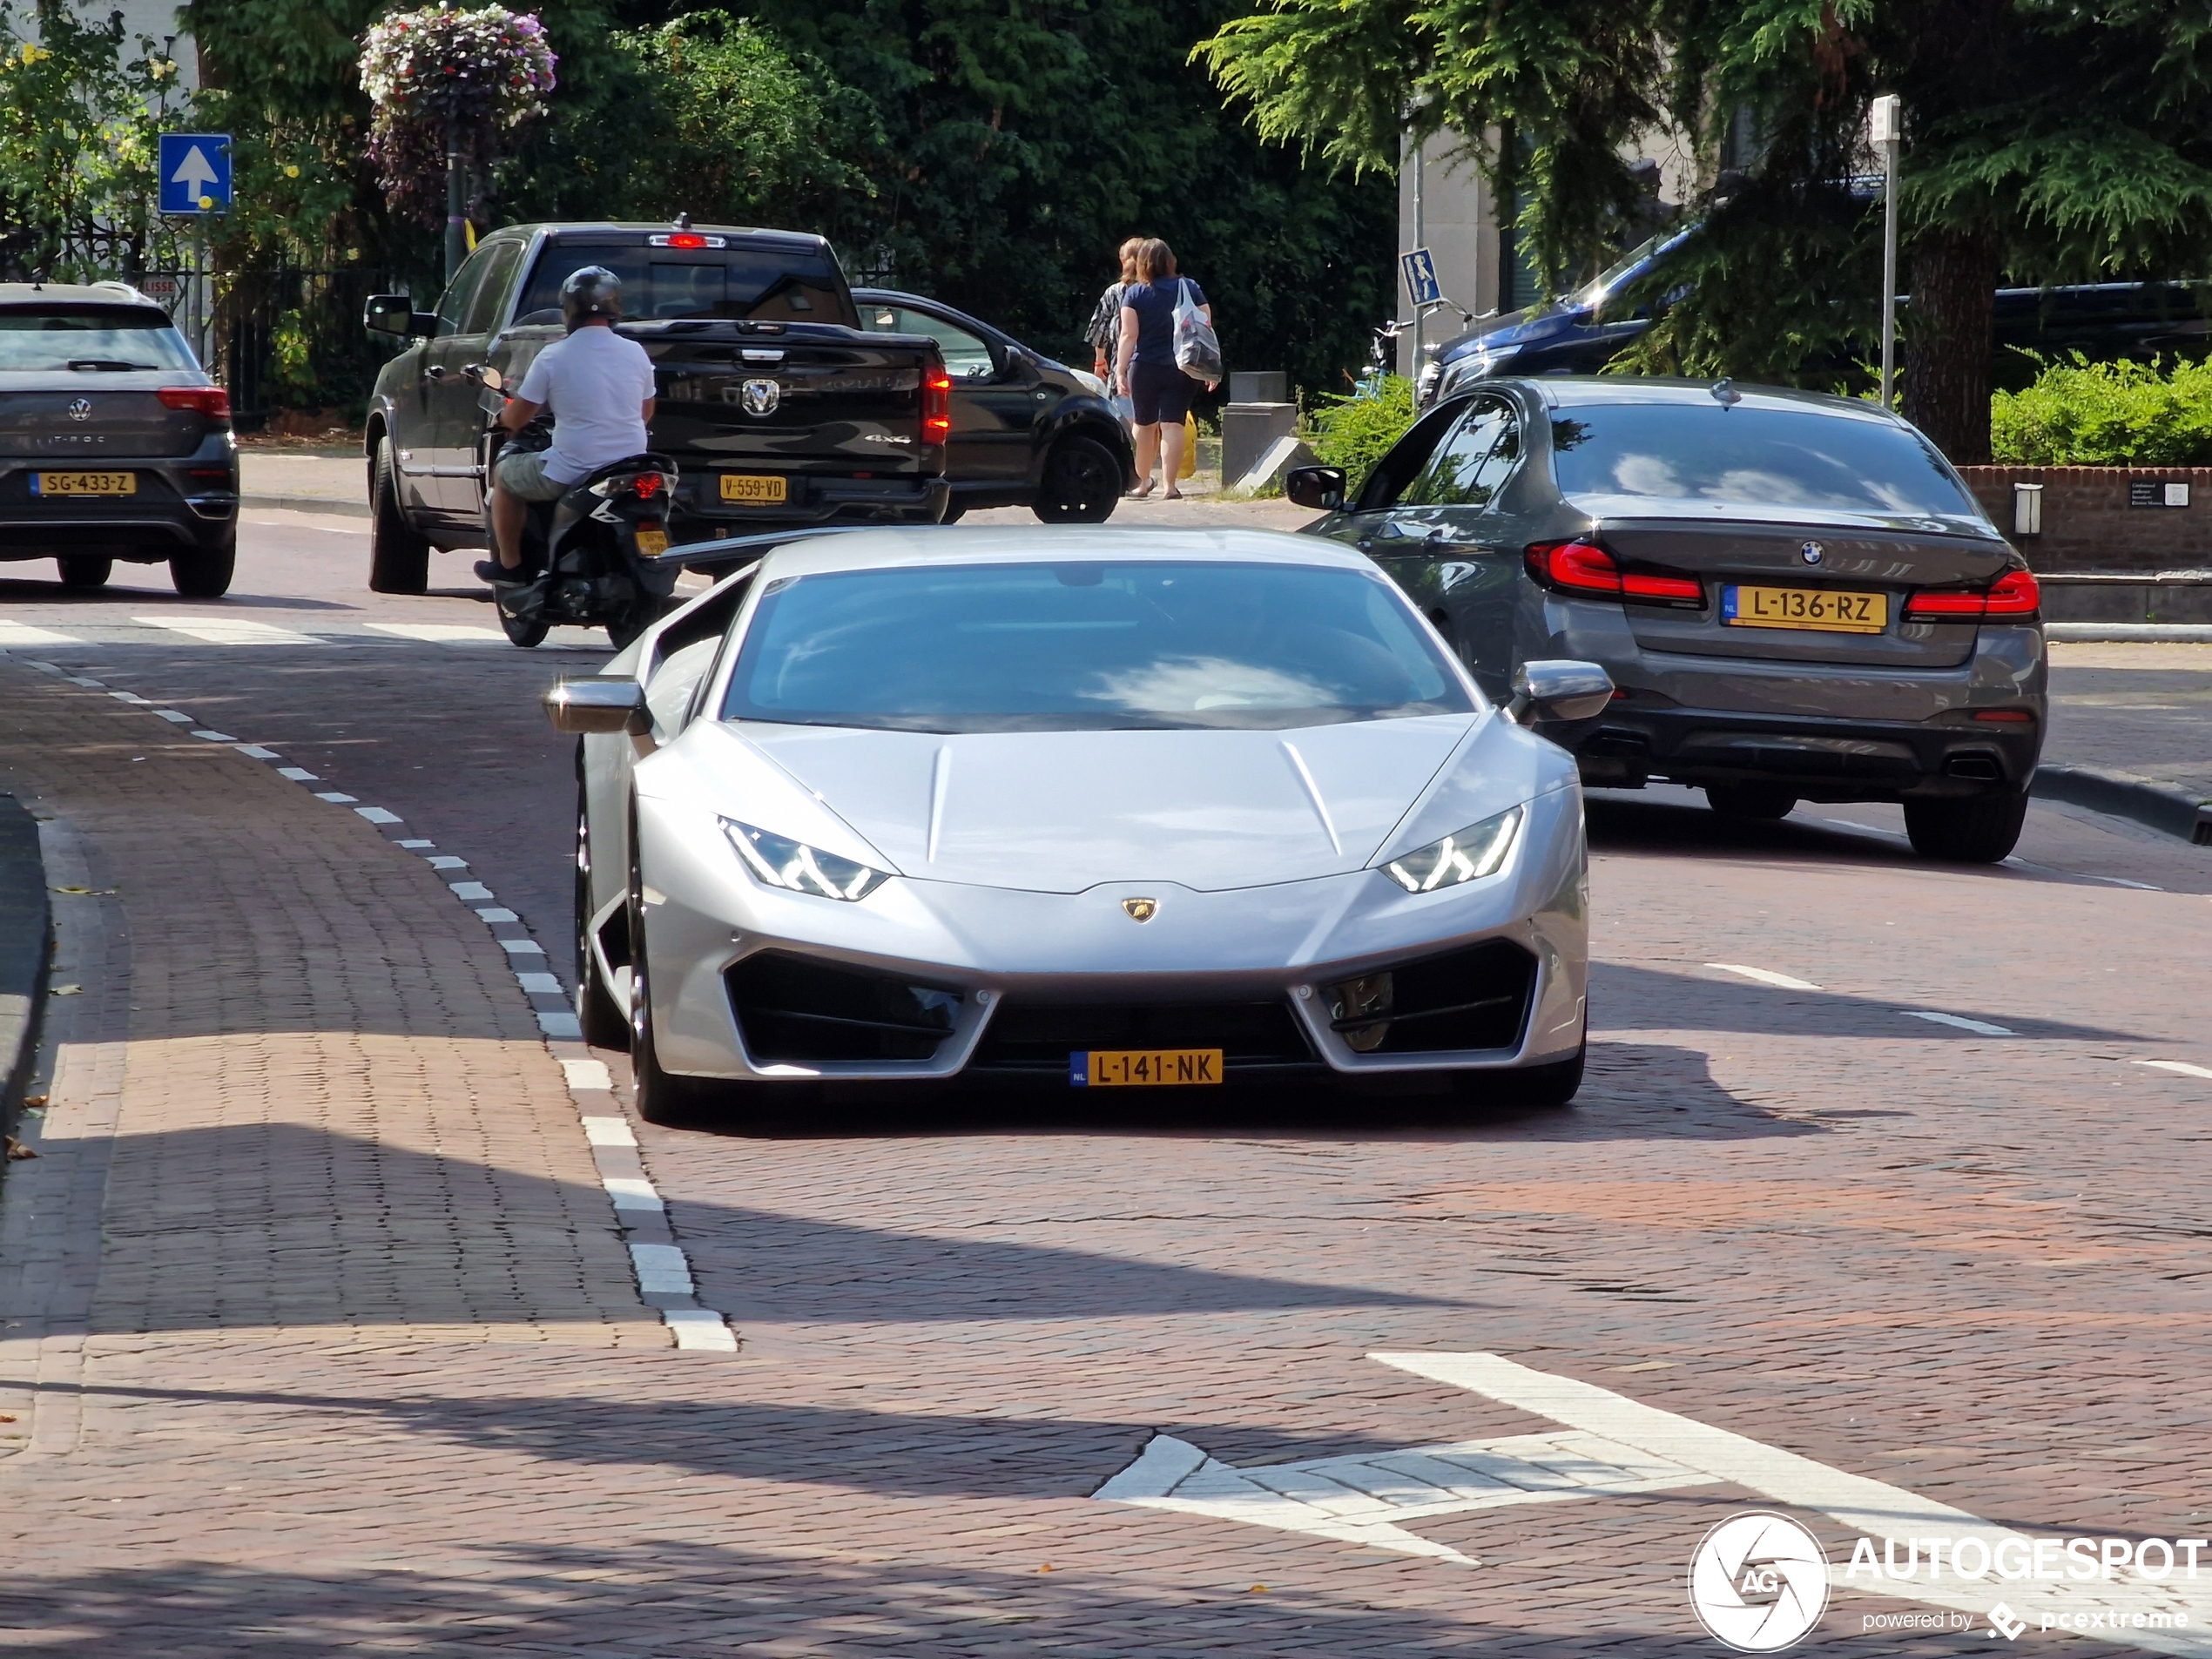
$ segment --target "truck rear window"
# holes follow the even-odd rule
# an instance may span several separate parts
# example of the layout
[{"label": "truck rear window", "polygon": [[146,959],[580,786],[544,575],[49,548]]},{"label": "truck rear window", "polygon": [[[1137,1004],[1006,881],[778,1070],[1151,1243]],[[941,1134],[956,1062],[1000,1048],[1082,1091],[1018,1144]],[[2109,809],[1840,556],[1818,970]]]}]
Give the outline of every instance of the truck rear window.
[{"label": "truck rear window", "polygon": [[685,319],[744,319],[857,325],[846,287],[831,260],[818,253],[738,247],[709,252],[667,250],[634,245],[593,245],[563,241],[548,246],[541,254],[516,311],[520,323],[557,322],[560,286],[573,271],[596,263],[611,270],[622,280],[624,317],[633,320]]}]

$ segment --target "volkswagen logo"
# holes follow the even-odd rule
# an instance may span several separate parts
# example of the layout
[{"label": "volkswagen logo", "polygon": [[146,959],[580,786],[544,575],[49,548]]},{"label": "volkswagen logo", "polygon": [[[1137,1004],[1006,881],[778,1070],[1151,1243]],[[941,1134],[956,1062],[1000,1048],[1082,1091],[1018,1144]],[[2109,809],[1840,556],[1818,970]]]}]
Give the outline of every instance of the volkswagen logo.
[{"label": "volkswagen logo", "polygon": [[1821,544],[1816,541],[1807,541],[1802,544],[1800,550],[1801,556],[1805,563],[1816,565],[1820,563],[1824,556],[1824,550]]},{"label": "volkswagen logo", "polygon": [[1157,900],[1147,897],[1123,899],[1120,906],[1131,920],[1139,923],[1147,922],[1157,914],[1158,907]]},{"label": "volkswagen logo", "polygon": [[781,392],[779,384],[775,379],[747,379],[741,387],[740,396],[741,406],[746,413],[757,416],[765,416],[774,413],[779,406]]},{"label": "volkswagen logo", "polygon": [[89,400],[80,396],[68,404],[66,411],[71,420],[80,422],[88,421],[92,413],[92,406]]}]

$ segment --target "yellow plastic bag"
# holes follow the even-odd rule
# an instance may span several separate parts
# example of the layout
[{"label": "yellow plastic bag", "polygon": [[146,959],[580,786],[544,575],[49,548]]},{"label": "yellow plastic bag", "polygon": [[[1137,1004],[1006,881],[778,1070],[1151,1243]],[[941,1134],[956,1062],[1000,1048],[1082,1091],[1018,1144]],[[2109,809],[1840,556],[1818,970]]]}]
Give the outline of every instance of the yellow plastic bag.
[{"label": "yellow plastic bag", "polygon": [[1186,415],[1184,426],[1185,445],[1177,475],[1177,482],[1193,477],[1197,469],[1198,428],[1194,413]]}]

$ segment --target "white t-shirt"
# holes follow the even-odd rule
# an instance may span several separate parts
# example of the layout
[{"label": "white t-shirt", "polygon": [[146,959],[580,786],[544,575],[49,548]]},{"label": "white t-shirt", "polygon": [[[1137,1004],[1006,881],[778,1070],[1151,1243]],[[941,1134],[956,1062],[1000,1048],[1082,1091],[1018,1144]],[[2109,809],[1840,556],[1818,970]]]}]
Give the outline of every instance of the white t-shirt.
[{"label": "white t-shirt", "polygon": [[553,439],[544,465],[545,476],[555,483],[572,484],[599,468],[646,450],[649,443],[642,405],[656,395],[651,361],[643,347],[603,325],[588,325],[542,352],[531,365],[516,395],[523,401],[548,407],[555,416]]}]

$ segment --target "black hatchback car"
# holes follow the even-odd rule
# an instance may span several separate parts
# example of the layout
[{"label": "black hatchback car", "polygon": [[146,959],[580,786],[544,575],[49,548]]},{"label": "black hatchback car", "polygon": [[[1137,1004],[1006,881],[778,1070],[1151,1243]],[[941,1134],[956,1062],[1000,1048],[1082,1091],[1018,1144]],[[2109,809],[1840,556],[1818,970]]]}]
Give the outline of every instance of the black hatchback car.
[{"label": "black hatchback car", "polygon": [[167,563],[177,591],[193,597],[221,597],[233,580],[239,501],[237,454],[227,394],[210,380],[163,308],[125,284],[103,282],[88,285],[0,284],[0,560],[55,557],[66,586],[95,589],[109,581],[115,562]]},{"label": "black hatchback car", "polygon": [[970,509],[1028,505],[1045,523],[1098,523],[1109,518],[1123,491],[1135,482],[1131,440],[1107,400],[1106,388],[1096,377],[1043,356],[990,326],[934,300],[891,290],[855,289],[853,295],[864,330],[934,338],[938,343],[951,380],[952,427],[945,466],[952,502],[944,522],[951,523]]},{"label": "black hatchback car", "polygon": [[1335,510],[1310,529],[1360,547],[1412,595],[1494,698],[1505,698],[1521,664],[1566,658],[1601,664],[1617,687],[1608,711],[1574,744],[1587,784],[1635,788],[1656,778],[1704,789],[1716,811],[1751,819],[1784,817],[1799,801],[1899,801],[1914,847],[1925,855],[1976,862],[2003,859],[2018,840],[2047,719],[2046,664],[2037,581],[1935,448],[1902,419],[1865,401],[1716,383],[1613,378],[1496,381],[1440,404],[1413,424],[1347,502],[1337,469],[1300,468],[1285,479],[1293,501]]}]

